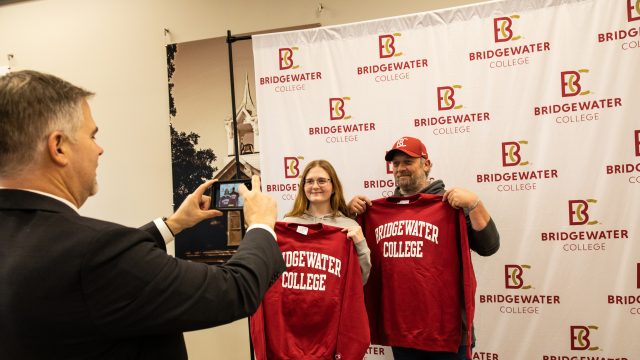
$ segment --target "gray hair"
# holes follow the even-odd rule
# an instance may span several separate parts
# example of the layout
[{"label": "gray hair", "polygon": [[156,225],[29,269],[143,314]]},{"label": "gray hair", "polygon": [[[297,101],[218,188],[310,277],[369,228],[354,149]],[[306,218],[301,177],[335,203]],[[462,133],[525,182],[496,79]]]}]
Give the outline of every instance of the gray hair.
[{"label": "gray hair", "polygon": [[73,141],[75,134],[82,124],[83,118],[82,101],[94,94],[55,76],[34,71],[27,70],[10,73],[0,78],[0,176],[15,175],[31,166],[37,158],[37,154],[46,146],[46,137],[55,130],[61,131]]},{"label": "gray hair", "polygon": [[[420,166],[422,167],[424,166],[426,161],[430,161],[432,167],[433,165],[433,163],[429,160],[425,160],[424,158],[420,157]],[[430,170],[425,170],[424,172],[427,179],[429,179],[429,175],[431,170],[431,166],[429,169]]]}]

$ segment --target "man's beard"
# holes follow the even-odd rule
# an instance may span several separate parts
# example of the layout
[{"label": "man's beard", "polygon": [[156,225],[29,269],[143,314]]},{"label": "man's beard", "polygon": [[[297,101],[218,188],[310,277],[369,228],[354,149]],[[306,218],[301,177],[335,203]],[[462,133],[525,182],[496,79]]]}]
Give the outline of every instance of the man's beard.
[{"label": "man's beard", "polygon": [[[422,188],[421,180],[418,176],[414,176],[409,173],[401,173],[396,179],[397,183],[400,188],[401,193],[405,195],[411,195],[417,193]],[[407,176],[399,177],[403,175]]]}]

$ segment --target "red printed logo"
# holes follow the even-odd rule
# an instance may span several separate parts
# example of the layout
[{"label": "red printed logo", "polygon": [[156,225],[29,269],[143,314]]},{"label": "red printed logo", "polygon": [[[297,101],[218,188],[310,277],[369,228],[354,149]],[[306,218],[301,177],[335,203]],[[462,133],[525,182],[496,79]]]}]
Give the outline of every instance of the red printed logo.
[{"label": "red printed logo", "polygon": [[629,22],[633,21],[640,20],[640,0],[627,0],[627,10],[628,20]]},{"label": "red printed logo", "polygon": [[455,90],[453,89],[460,89],[463,87],[460,85],[455,85],[451,86],[445,86],[437,88],[438,103],[438,111],[446,110],[457,109],[464,107],[461,105],[455,105],[456,103],[454,98]]},{"label": "red printed logo", "polygon": [[594,351],[600,348],[596,346],[592,347],[589,338],[591,334],[591,330],[596,330],[599,328],[593,325],[585,326],[580,326],[576,325],[574,326],[570,326],[571,346],[571,350],[585,350]]},{"label": "red printed logo", "polygon": [[561,89],[562,97],[570,97],[580,95],[586,95],[590,93],[590,90],[582,91],[582,87],[580,84],[581,77],[580,73],[587,73],[590,71],[587,69],[581,69],[577,71],[565,71],[561,72]]},{"label": "red printed logo", "polygon": [[284,157],[284,168],[285,178],[295,178],[299,177],[300,173],[300,169],[299,168],[300,164],[300,160],[304,160],[304,157],[300,156],[296,156],[298,157]]},{"label": "red printed logo", "polygon": [[401,56],[402,52],[396,53],[395,42],[396,37],[401,36],[401,33],[395,33],[393,34],[379,35],[379,42],[378,46],[379,52],[379,58],[388,58],[396,56]]},{"label": "red printed logo", "polygon": [[330,106],[330,120],[335,120],[350,119],[352,116],[347,116],[344,108],[345,102],[351,100],[350,97],[344,97],[340,98],[329,98]]},{"label": "red printed logo", "polygon": [[635,144],[635,154],[636,156],[640,156],[640,130],[634,130]]},{"label": "red printed logo", "polygon": [[295,51],[299,50],[296,46],[291,48],[279,48],[279,69],[281,70],[296,69],[300,67],[298,65],[294,65],[293,56]]},{"label": "red printed logo", "polygon": [[513,23],[513,19],[518,19],[521,17],[518,15],[513,15],[509,17],[504,17],[494,18],[494,39],[496,43],[509,41],[513,41],[517,40],[521,38],[521,36],[515,36],[512,29]]},{"label": "red printed logo", "polygon": [[518,165],[522,166],[530,164],[528,161],[522,161],[522,158],[520,154],[521,149],[521,145],[526,145],[529,141],[523,140],[516,142],[502,142],[502,163],[503,167],[514,166]]},{"label": "red printed logo", "polygon": [[598,220],[589,221],[589,213],[588,215],[589,204],[594,204],[598,201],[594,199],[589,199],[585,200],[568,200],[569,210],[569,225],[593,225],[598,224]]},{"label": "red printed logo", "polygon": [[529,265],[520,265],[510,264],[505,266],[505,287],[508,289],[530,289],[532,285],[524,285],[524,282],[522,276],[525,268],[530,270],[531,266]]},{"label": "red printed logo", "polygon": [[386,173],[389,174],[393,174],[393,165],[391,161],[386,161]]}]

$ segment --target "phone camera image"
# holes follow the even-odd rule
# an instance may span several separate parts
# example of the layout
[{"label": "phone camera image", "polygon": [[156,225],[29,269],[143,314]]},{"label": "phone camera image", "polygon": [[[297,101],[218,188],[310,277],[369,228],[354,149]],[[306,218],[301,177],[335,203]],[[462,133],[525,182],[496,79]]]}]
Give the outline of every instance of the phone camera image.
[{"label": "phone camera image", "polygon": [[242,183],[250,190],[251,188],[251,181],[247,179],[248,180],[242,180],[220,181],[213,184],[213,207],[219,210],[243,210],[243,199],[239,193],[239,188]]}]

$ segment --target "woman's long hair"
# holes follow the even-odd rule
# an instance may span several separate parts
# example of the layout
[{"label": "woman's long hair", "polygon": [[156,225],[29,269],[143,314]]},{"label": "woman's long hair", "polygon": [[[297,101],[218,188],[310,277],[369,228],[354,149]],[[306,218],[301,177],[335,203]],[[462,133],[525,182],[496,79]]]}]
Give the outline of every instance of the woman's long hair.
[{"label": "woman's long hair", "polygon": [[314,160],[307,164],[303,171],[299,184],[299,186],[292,210],[285,215],[293,217],[300,216],[308,209],[309,201],[306,196],[304,189],[306,178],[310,170],[316,167],[319,167],[325,170],[328,174],[333,188],[333,192],[330,198],[330,203],[332,212],[332,216],[336,216],[341,213],[348,217],[349,215],[344,196],[342,186],[334,168],[328,161],[320,159],[322,160]]}]

